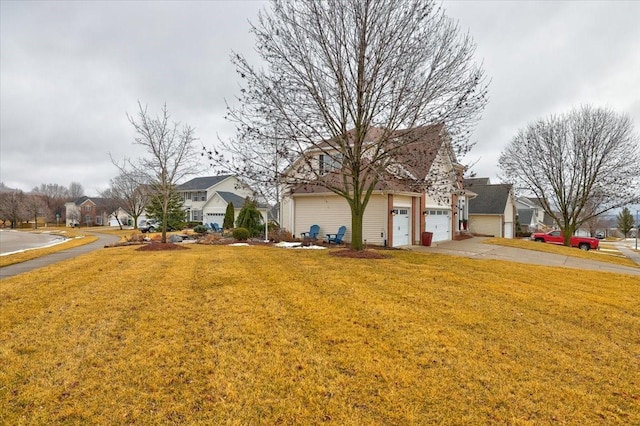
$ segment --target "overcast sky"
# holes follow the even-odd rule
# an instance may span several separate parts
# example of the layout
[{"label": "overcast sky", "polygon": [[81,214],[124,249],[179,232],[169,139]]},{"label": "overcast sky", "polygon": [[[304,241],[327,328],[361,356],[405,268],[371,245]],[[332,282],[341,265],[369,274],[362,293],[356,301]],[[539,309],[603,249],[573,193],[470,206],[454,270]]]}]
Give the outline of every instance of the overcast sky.
[{"label": "overcast sky", "polygon": [[[5,185],[27,191],[45,182],[68,186],[72,181],[81,183],[90,197],[98,194],[118,172],[109,158],[138,157],[142,152],[132,144],[134,133],[125,113],[136,114],[138,99],[156,114],[165,102],[174,120],[194,126],[199,140],[206,145],[233,134],[233,127],[224,120],[225,99],[233,101],[239,83],[229,57],[232,50],[253,58],[254,41],[248,23],[265,4],[257,1],[138,2],[128,1],[0,1],[0,179]],[[444,7],[477,42],[477,62],[482,62],[491,81],[488,105],[474,134],[476,145],[466,162],[478,161],[472,170],[497,182],[499,153],[517,131],[531,121],[584,104],[612,107],[616,112],[629,114],[640,132],[640,1],[444,1]]]}]

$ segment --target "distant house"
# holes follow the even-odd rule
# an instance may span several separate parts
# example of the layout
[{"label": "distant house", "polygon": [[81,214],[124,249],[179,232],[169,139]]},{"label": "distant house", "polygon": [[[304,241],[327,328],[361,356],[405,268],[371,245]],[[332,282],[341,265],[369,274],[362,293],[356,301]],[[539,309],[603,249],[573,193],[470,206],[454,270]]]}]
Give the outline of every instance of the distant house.
[{"label": "distant house", "polygon": [[516,205],[518,220],[522,232],[532,232],[545,231],[554,228],[554,221],[552,217],[545,212],[539,199],[531,197],[516,197],[515,201]]},{"label": "distant house", "polygon": [[[386,170],[386,174],[375,187],[364,213],[361,237],[369,244],[394,247],[420,244],[423,232],[432,232],[432,241],[452,240],[461,229],[460,212],[465,215],[466,194],[462,187],[461,177],[464,167],[458,163],[451,148],[450,137],[443,124],[395,131],[393,137],[397,139],[407,138],[412,141],[405,144],[406,162],[399,163],[397,168]],[[341,225],[348,226],[343,241],[351,242],[351,210],[346,199],[330,191],[322,182],[329,180],[342,179],[342,165],[337,159],[341,157],[339,153],[329,154],[326,150],[316,149],[309,152],[306,159],[299,159],[288,171],[293,175],[305,167],[314,168],[313,172],[306,172],[307,176],[317,176],[316,180],[285,188],[280,207],[281,226],[297,236],[308,231],[313,224],[320,227],[320,236],[336,233]],[[376,144],[386,130],[371,127],[365,137],[365,144]],[[426,181],[434,176],[439,177],[429,191],[420,190],[411,183]],[[412,178],[403,178],[402,172]],[[346,133],[348,138],[354,129]]]},{"label": "distant house", "polygon": [[515,200],[512,189],[512,185],[508,184],[491,184],[488,178],[481,178],[477,179],[464,179],[464,188],[476,194],[476,197],[469,201],[469,231],[474,234],[507,238],[515,238],[516,212]]},{"label": "distant house", "polygon": [[82,196],[72,201],[65,203],[65,208],[66,226],[74,227],[75,226],[108,226],[110,213],[105,207],[106,202],[103,198]]},{"label": "distant house", "polygon": [[[235,212],[234,222],[246,198],[255,198],[255,193],[251,188],[236,177],[231,175],[221,175],[195,178],[178,186],[177,190],[181,195],[188,222],[215,223],[222,226],[226,210],[229,203],[233,204]],[[267,205],[259,204],[258,209],[262,214],[265,221],[267,217]]]}]

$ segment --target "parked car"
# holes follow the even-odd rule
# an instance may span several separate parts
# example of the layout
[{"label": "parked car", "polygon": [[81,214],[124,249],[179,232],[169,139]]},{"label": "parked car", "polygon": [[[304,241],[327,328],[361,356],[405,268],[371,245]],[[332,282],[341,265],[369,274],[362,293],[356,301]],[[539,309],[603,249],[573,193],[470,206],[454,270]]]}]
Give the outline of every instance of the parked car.
[{"label": "parked car", "polygon": [[149,220],[144,221],[140,224],[139,229],[142,233],[153,232],[160,229],[161,227],[161,223],[153,219],[149,219]]},{"label": "parked car", "polygon": [[[560,230],[556,230],[545,233],[535,233],[531,235],[531,239],[538,242],[543,242],[561,245],[564,244],[564,236]],[[577,247],[583,250],[597,249],[599,246],[599,240],[595,238],[589,237],[572,236],[570,239],[570,245],[573,247]]]},{"label": "parked car", "polygon": [[605,238],[605,236],[604,232],[598,232],[595,234],[595,238],[600,239],[600,240]]}]

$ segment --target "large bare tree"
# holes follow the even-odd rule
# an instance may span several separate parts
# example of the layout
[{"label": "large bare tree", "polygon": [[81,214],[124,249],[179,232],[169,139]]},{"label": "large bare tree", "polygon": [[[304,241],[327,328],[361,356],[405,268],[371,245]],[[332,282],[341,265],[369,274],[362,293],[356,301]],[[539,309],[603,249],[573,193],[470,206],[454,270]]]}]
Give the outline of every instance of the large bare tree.
[{"label": "large bare tree", "polygon": [[137,117],[127,116],[136,133],[134,143],[143,147],[147,151],[147,156],[141,158],[136,162],[126,161],[131,173],[144,177],[144,181],[149,183],[151,189],[150,197],[155,197],[162,208],[162,242],[166,243],[167,219],[171,200],[178,182],[186,176],[197,173],[197,159],[198,153],[195,149],[193,144],[195,140],[194,129],[190,126],[170,121],[170,115],[166,105],[162,107],[160,115],[154,117],[148,114],[147,107],[138,102],[139,109]]},{"label": "large bare tree", "polygon": [[527,192],[539,198],[546,213],[552,216],[563,233],[566,246],[581,224],[608,211],[638,201],[640,181],[640,148],[638,136],[634,131],[632,121],[629,116],[615,113],[612,109],[583,106],[568,113],[539,120],[528,125],[518,133],[500,155],[499,164],[506,179],[522,192]]},{"label": "large bare tree", "polygon": [[[238,126],[237,136],[210,152],[210,158],[221,171],[240,175],[250,183],[276,189],[281,185],[319,185],[345,198],[352,211],[352,249],[362,249],[362,219],[373,189],[394,173],[388,173],[399,161],[421,163],[421,156],[407,156],[405,147],[416,142],[410,131],[434,124],[446,126],[454,152],[463,153],[469,149],[470,128],[476,123],[486,103],[486,86],[483,69],[472,61],[476,47],[470,36],[460,32],[457,23],[448,18],[433,0],[400,1],[340,0],[318,2],[272,1],[270,10],[260,14],[252,30],[256,38],[256,49],[264,62],[254,66],[242,55],[234,54],[232,59],[243,82],[237,106],[230,105],[228,117]],[[340,174],[340,179],[320,179],[325,171],[318,168],[318,157],[321,153]],[[383,129],[374,140],[366,138],[373,128]],[[407,129],[399,139],[398,129]]]}]

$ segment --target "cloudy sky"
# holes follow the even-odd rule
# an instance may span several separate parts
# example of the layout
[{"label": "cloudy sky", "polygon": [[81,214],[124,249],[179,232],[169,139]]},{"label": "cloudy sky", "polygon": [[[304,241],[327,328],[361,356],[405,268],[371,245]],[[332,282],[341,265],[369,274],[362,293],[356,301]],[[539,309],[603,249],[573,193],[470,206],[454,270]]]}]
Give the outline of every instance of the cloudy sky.
[{"label": "cloudy sky", "polygon": [[[138,99],[156,113],[165,102],[174,120],[196,127],[196,136],[207,146],[233,134],[233,127],[224,120],[225,99],[232,101],[238,90],[238,80],[228,58],[232,50],[255,58],[249,22],[265,4],[257,1],[134,2],[130,1],[0,1],[0,179],[5,185],[27,191],[43,183],[82,183],[88,195],[97,195],[118,172],[109,158],[139,157],[142,153],[133,143],[134,132],[125,115],[136,113]],[[466,162],[477,162],[472,170],[497,182],[497,156],[517,131],[531,121],[584,104],[612,107],[617,112],[629,114],[640,132],[640,1],[443,1],[447,14],[458,20],[462,28],[469,31],[477,43],[477,59],[482,62],[491,81],[489,104],[473,137],[477,143]]]}]

